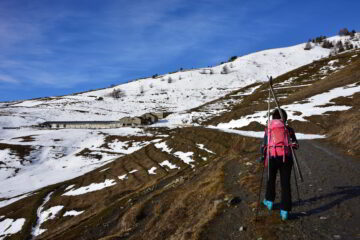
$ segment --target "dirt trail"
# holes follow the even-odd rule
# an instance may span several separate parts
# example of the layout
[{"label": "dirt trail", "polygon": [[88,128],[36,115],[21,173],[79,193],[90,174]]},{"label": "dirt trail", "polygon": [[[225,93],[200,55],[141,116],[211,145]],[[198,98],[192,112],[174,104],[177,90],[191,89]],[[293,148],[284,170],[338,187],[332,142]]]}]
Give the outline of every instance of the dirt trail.
[{"label": "dirt trail", "polygon": [[[241,170],[237,161],[229,162],[225,168],[225,183],[228,193],[238,196],[242,199],[241,203],[235,207],[226,208],[218,217],[214,219],[203,234],[201,239],[322,239],[360,239],[360,207],[360,160],[343,155],[334,147],[323,141],[308,140],[300,142],[300,149],[297,153],[305,182],[301,183],[298,181],[301,201],[298,200],[294,179],[292,175],[292,192],[294,205],[291,219],[286,222],[280,221],[278,204],[275,205],[275,210],[270,212],[262,207],[259,213],[259,220],[255,222],[253,208],[248,206],[257,200],[256,194],[245,194],[236,180]],[[276,203],[278,203],[280,195],[278,191]],[[259,181],[261,171],[257,171]],[[264,197],[264,184],[261,192]],[[281,187],[278,182],[277,190]],[[240,231],[241,226],[244,230]]]}]

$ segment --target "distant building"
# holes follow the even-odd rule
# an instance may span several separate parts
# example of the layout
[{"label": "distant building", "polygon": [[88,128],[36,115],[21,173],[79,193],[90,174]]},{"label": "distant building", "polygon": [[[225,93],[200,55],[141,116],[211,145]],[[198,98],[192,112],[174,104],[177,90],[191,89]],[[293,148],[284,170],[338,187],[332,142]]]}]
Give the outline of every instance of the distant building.
[{"label": "distant building", "polygon": [[158,119],[164,118],[164,113],[146,113],[139,117],[124,117],[117,121],[48,121],[37,125],[41,128],[56,129],[98,129],[113,128],[117,128],[129,126],[133,127],[138,126],[147,125],[155,123],[159,120]]},{"label": "distant building", "polygon": [[163,112],[155,112],[157,113],[153,112],[150,114],[157,116],[159,120],[160,119],[166,118],[165,117],[165,113]]},{"label": "distant building", "polygon": [[58,129],[70,128],[73,129],[97,129],[114,128],[118,128],[123,126],[117,121],[48,121],[38,125],[43,128]]},{"label": "distant building", "polygon": [[158,120],[158,116],[155,115],[151,113],[147,113],[140,116],[140,117],[145,120],[146,124],[152,124],[157,122]]},{"label": "distant building", "polygon": [[122,126],[137,126],[146,124],[146,123],[145,119],[143,119],[139,117],[124,117],[120,119],[119,122]]}]

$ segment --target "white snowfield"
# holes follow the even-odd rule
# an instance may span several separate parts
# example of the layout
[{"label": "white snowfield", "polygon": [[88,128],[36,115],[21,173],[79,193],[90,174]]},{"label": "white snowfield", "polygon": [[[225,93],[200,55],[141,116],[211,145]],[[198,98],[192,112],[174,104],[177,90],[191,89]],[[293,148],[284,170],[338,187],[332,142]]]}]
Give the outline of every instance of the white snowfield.
[{"label": "white snowfield", "polygon": [[[0,143],[14,144],[19,145],[33,145],[34,149],[28,157],[25,157],[26,163],[22,165],[18,156],[10,154],[10,149],[0,150],[0,155],[8,168],[0,168],[0,197],[11,198],[37,189],[45,186],[70,179],[79,176],[104,165],[125,154],[129,154],[151,143],[152,142],[133,142],[132,147],[129,146],[130,142],[116,142],[109,144],[111,149],[99,148],[104,142],[105,134],[125,136],[148,136],[142,129],[136,128],[120,128],[99,131],[95,130],[66,129],[53,131],[49,130],[35,131],[37,130],[26,129],[19,131],[4,131]],[[85,147],[95,152],[92,153],[102,156],[101,160],[94,158],[78,155]],[[34,142],[21,142],[21,139],[13,139],[19,137],[33,135]],[[20,199],[15,198],[0,202],[0,207],[7,205]],[[17,167],[19,172],[14,174]],[[107,152],[100,152],[103,150]]]},{"label": "white snowfield", "polygon": [[[281,106],[287,111],[288,119],[303,121],[308,121],[304,118],[315,115],[321,115],[331,111],[343,111],[352,108],[348,106],[338,106],[331,102],[331,100],[340,97],[348,97],[360,91],[360,86],[355,83],[340,87],[336,88],[324,93],[316,95],[304,100],[305,103],[295,103],[287,105]],[[261,124],[266,125],[267,119],[267,111],[259,111],[255,113],[250,115],[244,116],[239,119],[233,120],[227,123],[221,123],[216,126],[210,126],[216,128],[223,129],[227,129],[240,128],[248,125],[253,121]],[[236,131],[240,134],[250,136],[256,136],[260,137],[257,132],[245,131]],[[302,134],[298,133],[299,137],[303,137],[306,139],[317,137],[314,135]]]},{"label": "white snowfield", "polygon": [[[210,126],[209,128],[216,129],[220,131],[237,134],[240,135],[250,137],[259,138],[263,138],[264,136],[264,131],[259,131],[261,132],[255,131],[249,131],[239,130],[228,128],[222,128]],[[312,134],[296,133],[296,138],[299,140],[319,139],[325,138],[326,136],[324,135]]]},{"label": "white snowfield", "polygon": [[[205,118],[219,114],[227,110],[227,101],[214,105],[200,113],[186,111],[221,97],[235,90],[257,82],[267,81],[268,74],[275,77],[329,55],[330,50],[315,46],[309,51],[304,50],[305,43],[289,47],[261,51],[238,58],[232,62],[209,68],[182,71],[170,74],[165,74],[156,78],[147,78],[105,89],[65,96],[5,103],[0,103],[0,127],[12,127],[36,125],[45,121],[82,121],[117,120],[126,116],[137,116],[147,112],[169,111],[174,113],[153,126],[159,127],[175,127],[179,125],[190,124],[195,125],[193,120],[199,118]],[[18,196],[46,186],[73,178],[100,167],[118,157],[135,151],[149,144],[145,142],[132,143],[132,148],[128,148],[127,142],[114,142],[108,145],[112,148],[105,151],[100,147],[104,142],[104,137],[102,133],[126,136],[145,134],[142,129],[125,128],[102,130],[82,130],[78,129],[50,130],[39,130],[31,128],[22,128],[18,130],[12,130],[0,129],[0,143],[23,145],[30,145],[34,147],[30,155],[23,161],[17,155],[12,155],[9,149],[0,150],[0,157],[5,160],[6,168],[0,168],[0,198],[9,198]],[[89,157],[75,155],[87,147],[95,154],[102,156],[100,160]],[[116,100],[109,96],[115,88],[120,90],[126,95]],[[191,163],[190,153],[179,153],[185,162]],[[34,142],[22,142],[18,137],[33,136]],[[338,39],[345,41],[347,37],[333,37],[334,41]],[[169,161],[169,168],[174,167]],[[104,100],[98,100],[101,96]]]},{"label": "white snowfield", "polygon": [[16,220],[8,218],[4,219],[1,219],[5,216],[1,216],[0,219],[0,240],[1,240],[12,235],[17,233],[21,231],[24,224],[26,220],[23,218],[16,219]]},{"label": "white snowfield", "polygon": [[[163,110],[164,111],[177,112],[190,109],[216,99],[234,90],[259,81],[267,81],[267,75],[277,76],[321,58],[329,55],[330,50],[316,46],[308,52],[304,50],[305,44],[300,44],[295,46],[261,51],[237,58],[234,62],[224,64],[210,68],[205,68],[205,74],[203,74],[204,69],[199,69],[166,74],[155,79],[151,78],[142,79],[110,88],[74,95],[67,96],[25,101],[7,104],[6,115],[0,118],[0,126],[23,126],[37,124],[45,121],[76,120],[116,120],[125,116],[136,116],[148,112]],[[126,95],[118,100],[107,96],[115,89],[120,89]],[[221,74],[225,65],[229,69],[228,74]],[[97,97],[104,97],[102,101],[96,100]],[[211,68],[214,74],[209,74]]]}]

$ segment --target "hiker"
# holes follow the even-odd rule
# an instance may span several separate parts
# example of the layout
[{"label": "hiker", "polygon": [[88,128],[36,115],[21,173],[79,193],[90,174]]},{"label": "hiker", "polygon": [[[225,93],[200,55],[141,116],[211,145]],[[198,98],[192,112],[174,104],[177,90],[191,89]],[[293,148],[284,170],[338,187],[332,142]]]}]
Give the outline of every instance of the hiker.
[{"label": "hiker", "polygon": [[[286,125],[287,117],[285,110],[281,109],[284,120],[284,123],[281,119],[281,116],[279,110],[275,109],[272,114],[272,119],[269,125],[269,132],[266,126],[263,144],[261,147],[261,154],[260,162],[265,162],[265,167],[269,165],[269,174],[266,189],[266,194],[263,203],[269,210],[272,210],[276,194],[275,189],[277,171],[280,171],[281,192],[280,215],[282,220],[287,220],[292,207],[291,192],[290,180],[293,163],[293,158],[289,144],[291,144],[294,149],[298,149],[299,146],[293,129]],[[267,158],[267,154],[269,154],[269,162]],[[268,144],[268,133],[270,137]],[[269,144],[269,153],[267,149]],[[290,139],[287,139],[289,135]],[[284,126],[285,123],[286,129]]]}]

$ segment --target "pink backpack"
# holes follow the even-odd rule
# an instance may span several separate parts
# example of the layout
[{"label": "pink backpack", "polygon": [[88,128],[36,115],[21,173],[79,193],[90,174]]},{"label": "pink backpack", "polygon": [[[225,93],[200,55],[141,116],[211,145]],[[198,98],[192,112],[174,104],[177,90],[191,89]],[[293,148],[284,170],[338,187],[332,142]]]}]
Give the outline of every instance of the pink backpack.
[{"label": "pink backpack", "polygon": [[289,154],[289,143],[288,139],[289,133],[282,120],[275,119],[270,121],[270,124],[268,132],[268,139],[269,153],[270,157],[284,156],[284,162],[285,160],[285,156]]}]

